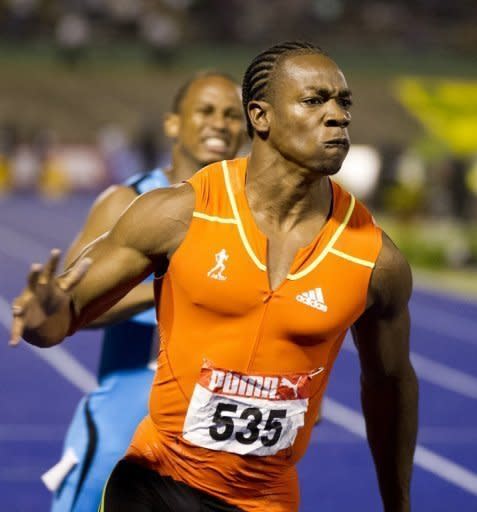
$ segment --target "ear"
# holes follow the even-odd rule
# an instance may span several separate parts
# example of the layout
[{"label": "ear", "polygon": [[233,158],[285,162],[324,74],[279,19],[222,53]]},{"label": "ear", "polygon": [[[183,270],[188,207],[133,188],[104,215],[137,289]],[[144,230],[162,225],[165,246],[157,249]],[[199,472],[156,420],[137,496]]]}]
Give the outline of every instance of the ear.
[{"label": "ear", "polygon": [[270,127],[271,111],[271,107],[269,103],[265,101],[253,100],[247,104],[247,110],[250,121],[256,132],[263,135],[268,134]]},{"label": "ear", "polygon": [[168,113],[165,117],[163,126],[166,136],[172,139],[176,139],[178,137],[180,128],[180,116],[176,113]]}]

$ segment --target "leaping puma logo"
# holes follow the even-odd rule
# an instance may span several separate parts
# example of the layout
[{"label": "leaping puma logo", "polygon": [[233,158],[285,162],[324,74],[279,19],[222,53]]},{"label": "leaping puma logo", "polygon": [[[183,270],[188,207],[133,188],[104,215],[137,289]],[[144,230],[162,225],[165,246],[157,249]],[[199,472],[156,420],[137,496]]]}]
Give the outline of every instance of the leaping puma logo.
[{"label": "leaping puma logo", "polygon": [[312,373],[308,375],[302,375],[297,378],[296,384],[286,377],[281,377],[280,385],[288,388],[293,390],[295,399],[299,397],[299,388],[305,383],[307,379],[310,379],[324,370],[324,367],[321,367]]},{"label": "leaping puma logo", "polygon": [[295,384],[287,378],[286,377],[282,377],[281,381],[281,385],[289,388],[293,390],[294,392],[294,397],[297,398],[298,396],[298,388],[301,382],[301,378],[299,379],[298,380]]}]

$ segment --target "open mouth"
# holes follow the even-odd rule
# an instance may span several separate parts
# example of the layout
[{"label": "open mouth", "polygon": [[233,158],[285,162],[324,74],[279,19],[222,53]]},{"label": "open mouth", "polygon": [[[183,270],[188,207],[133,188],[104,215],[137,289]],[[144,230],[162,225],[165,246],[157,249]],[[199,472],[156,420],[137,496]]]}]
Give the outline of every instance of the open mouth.
[{"label": "open mouth", "polygon": [[208,137],[204,139],[203,138],[203,143],[207,150],[214,152],[225,152],[227,149],[228,145],[226,141],[222,138],[218,137]]}]

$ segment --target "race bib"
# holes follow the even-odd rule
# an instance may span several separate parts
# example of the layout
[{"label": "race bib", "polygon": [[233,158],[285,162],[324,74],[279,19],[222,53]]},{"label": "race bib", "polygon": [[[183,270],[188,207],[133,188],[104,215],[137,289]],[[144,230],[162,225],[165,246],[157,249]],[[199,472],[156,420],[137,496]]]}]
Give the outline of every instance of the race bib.
[{"label": "race bib", "polygon": [[183,427],[183,436],[187,441],[205,448],[245,455],[269,456],[289,447],[294,443],[298,431],[304,424],[304,417],[307,410],[313,376],[325,371],[323,367],[308,373],[280,375],[250,375],[217,368],[206,362],[201,369],[199,380],[195,386]]}]

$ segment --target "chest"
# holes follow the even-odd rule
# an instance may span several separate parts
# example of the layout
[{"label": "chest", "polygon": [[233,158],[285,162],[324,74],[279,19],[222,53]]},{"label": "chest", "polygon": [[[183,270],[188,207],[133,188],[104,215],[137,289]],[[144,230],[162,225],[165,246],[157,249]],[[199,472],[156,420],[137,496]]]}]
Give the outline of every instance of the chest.
[{"label": "chest", "polygon": [[274,235],[267,238],[266,245],[266,272],[268,279],[269,290],[277,290],[286,280],[290,270],[293,266],[294,261],[301,247],[306,245],[303,238],[292,234],[287,236]]},{"label": "chest", "polygon": [[[367,276],[346,262],[336,261],[332,254],[323,254],[323,246],[318,246],[306,252],[297,251],[299,245],[283,248],[283,240],[277,240],[261,248],[253,238],[244,242],[236,225],[226,225],[210,222],[198,221],[193,223],[185,240],[173,257],[168,273],[172,286],[172,298],[178,306],[193,309],[195,314],[206,316],[214,322],[214,327],[240,322],[241,328],[255,332],[259,329],[267,329],[272,337],[293,339],[302,344],[314,343],[342,331],[350,326],[361,312],[366,300]],[[273,261],[273,268],[266,264]]]}]

